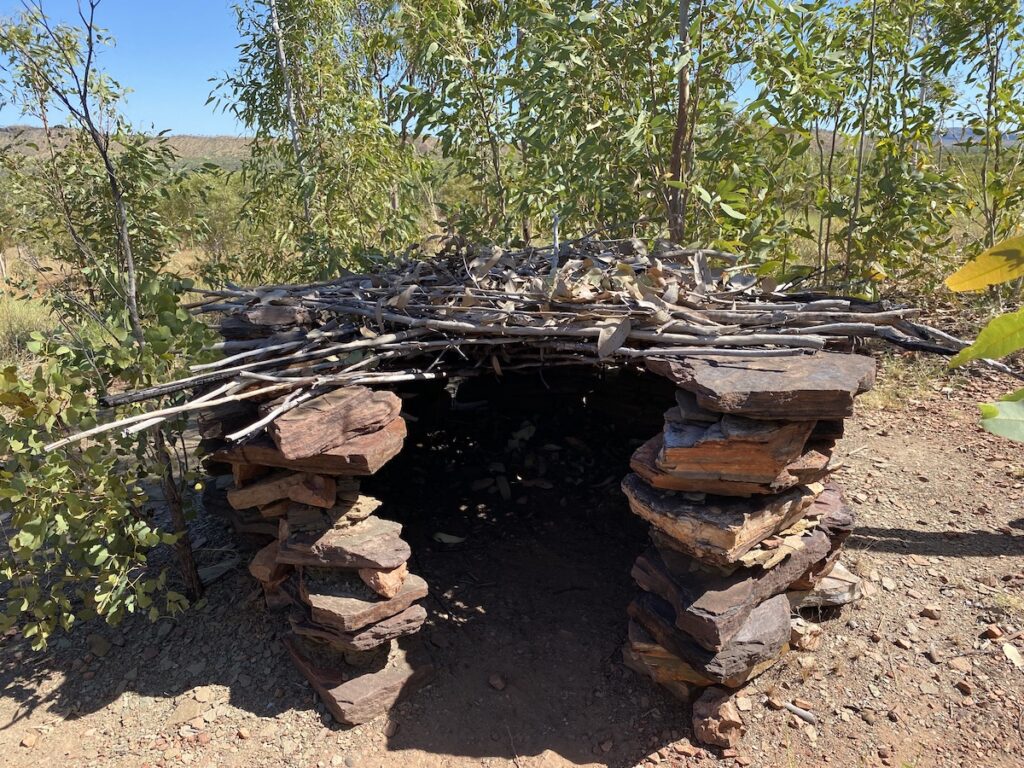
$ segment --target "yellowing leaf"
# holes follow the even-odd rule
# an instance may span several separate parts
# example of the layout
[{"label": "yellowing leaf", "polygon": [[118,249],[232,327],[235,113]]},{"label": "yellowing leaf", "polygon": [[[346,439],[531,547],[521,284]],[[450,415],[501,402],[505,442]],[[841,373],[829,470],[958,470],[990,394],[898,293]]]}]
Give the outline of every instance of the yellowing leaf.
[{"label": "yellowing leaf", "polygon": [[958,292],[980,290],[990,286],[1008,282],[1024,275],[1024,237],[1016,237],[995,245],[968,262],[955,273],[946,279],[945,283],[950,290]]},{"label": "yellowing leaf", "polygon": [[632,329],[630,319],[626,316],[619,323],[602,327],[598,336],[597,348],[599,357],[604,358],[611,356],[615,352],[624,344]]},{"label": "yellowing leaf", "polygon": [[973,344],[963,349],[951,359],[950,364],[954,368],[969,361],[981,358],[992,359],[1000,358],[1024,348],[1024,309],[1017,312],[1005,314],[992,319],[981,331]]}]

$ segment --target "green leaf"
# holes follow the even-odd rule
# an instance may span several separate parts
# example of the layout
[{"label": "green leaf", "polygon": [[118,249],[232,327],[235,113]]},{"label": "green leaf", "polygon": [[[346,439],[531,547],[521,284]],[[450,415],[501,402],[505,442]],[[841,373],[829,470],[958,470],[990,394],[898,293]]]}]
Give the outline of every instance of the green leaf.
[{"label": "green leaf", "polygon": [[724,214],[732,218],[738,220],[743,220],[747,218],[746,215],[733,208],[725,202],[720,202],[719,205]]},{"label": "green leaf", "polygon": [[1017,237],[1005,241],[985,250],[946,279],[945,283],[950,290],[957,292],[980,290],[993,285],[1002,284],[1024,276],[1024,237]]},{"label": "green leaf", "polygon": [[997,359],[1024,348],[1024,309],[1014,313],[1005,314],[992,319],[982,330],[973,344],[963,349],[950,360],[950,367],[957,367],[969,361],[982,358]]},{"label": "green leaf", "polygon": [[1024,443],[1024,400],[1016,400],[1014,401],[1003,401],[991,404],[983,404],[979,406],[982,416],[981,425],[990,433]]}]

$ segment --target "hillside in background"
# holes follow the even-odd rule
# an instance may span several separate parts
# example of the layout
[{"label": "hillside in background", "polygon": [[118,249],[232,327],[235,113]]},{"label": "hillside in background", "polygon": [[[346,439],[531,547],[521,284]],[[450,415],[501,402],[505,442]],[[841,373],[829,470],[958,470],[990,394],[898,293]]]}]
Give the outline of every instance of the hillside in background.
[{"label": "hillside in background", "polygon": [[[229,170],[237,169],[248,152],[248,139],[240,137],[222,136],[174,135],[167,138],[179,157],[181,166],[186,167],[193,167],[209,162]],[[16,143],[42,145],[43,129],[26,126],[0,126],[0,146]]]}]

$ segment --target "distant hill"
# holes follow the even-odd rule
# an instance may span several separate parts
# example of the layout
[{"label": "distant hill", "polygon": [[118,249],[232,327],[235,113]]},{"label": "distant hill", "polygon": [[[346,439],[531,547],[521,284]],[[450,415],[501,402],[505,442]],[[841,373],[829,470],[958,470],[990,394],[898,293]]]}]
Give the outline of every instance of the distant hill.
[{"label": "distant hill", "polygon": [[[974,135],[968,126],[951,126],[937,136],[938,140],[944,145],[951,146],[973,139],[975,143],[979,141],[981,137]],[[1003,137],[1006,144],[1015,144],[1019,139],[1019,135],[1014,132],[1008,132]]]},{"label": "distant hill", "polygon": [[[224,136],[174,135],[168,137],[169,142],[179,157],[181,167],[194,167],[208,162],[229,170],[238,169],[248,152],[248,139],[236,137]],[[15,141],[32,143],[42,146],[43,132],[41,128],[22,126],[0,127],[0,146],[9,144]]]}]

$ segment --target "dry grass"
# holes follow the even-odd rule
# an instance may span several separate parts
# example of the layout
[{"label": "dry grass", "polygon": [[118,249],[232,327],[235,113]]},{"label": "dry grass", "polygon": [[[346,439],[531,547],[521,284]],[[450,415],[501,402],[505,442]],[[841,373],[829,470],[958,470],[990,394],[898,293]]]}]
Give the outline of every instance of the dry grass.
[{"label": "dry grass", "polygon": [[929,394],[946,387],[955,389],[961,387],[960,374],[949,369],[946,358],[934,355],[888,351],[876,357],[879,364],[875,387],[857,399],[857,407],[869,410],[899,410],[905,408],[907,400],[920,399]]},{"label": "dry grass", "polygon": [[52,330],[55,326],[54,321],[45,305],[40,300],[28,297],[17,298],[5,293],[0,295],[0,365],[23,364],[32,360],[32,354],[26,346],[32,332]]}]

